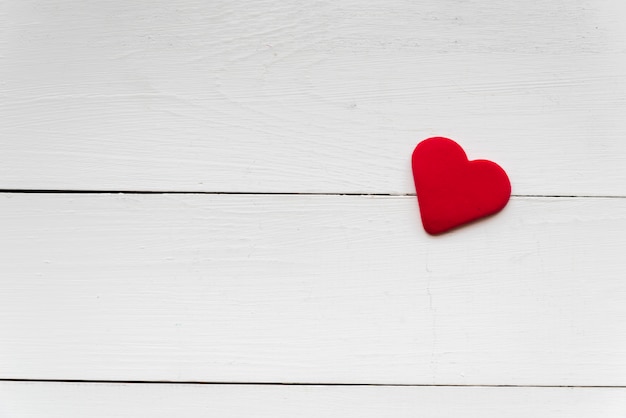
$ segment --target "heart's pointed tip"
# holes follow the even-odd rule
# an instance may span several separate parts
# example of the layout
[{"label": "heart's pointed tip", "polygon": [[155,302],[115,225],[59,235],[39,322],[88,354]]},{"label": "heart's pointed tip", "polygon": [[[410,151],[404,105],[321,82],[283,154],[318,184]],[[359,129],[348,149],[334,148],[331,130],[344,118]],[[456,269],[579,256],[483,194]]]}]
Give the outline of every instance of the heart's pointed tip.
[{"label": "heart's pointed tip", "polygon": [[428,234],[429,235],[434,237],[442,235],[451,230],[452,228],[451,229],[439,230],[434,230],[424,227],[425,230]]}]

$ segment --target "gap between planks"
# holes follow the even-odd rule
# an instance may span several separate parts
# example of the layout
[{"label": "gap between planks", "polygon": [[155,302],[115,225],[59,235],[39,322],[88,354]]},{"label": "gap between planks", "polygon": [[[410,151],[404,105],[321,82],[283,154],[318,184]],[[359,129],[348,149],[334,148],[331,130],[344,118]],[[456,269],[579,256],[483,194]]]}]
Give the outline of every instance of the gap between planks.
[{"label": "gap between planks", "polygon": [[626,389],[626,386],[596,385],[538,385],[528,384],[517,385],[505,384],[501,385],[493,384],[417,384],[355,383],[302,382],[243,382],[217,381],[213,382],[195,381],[167,381],[145,380],[93,380],[71,379],[33,379],[11,378],[0,378],[0,382],[19,382],[42,383],[82,383],[87,384],[91,383],[96,384],[140,384],[163,385],[230,385],[234,386],[238,385],[245,386],[319,386],[352,387],[370,386],[377,387],[456,387],[479,388],[568,388],[599,389]]},{"label": "gap between planks", "polygon": [[[155,190],[146,190],[142,191],[134,190],[74,190],[52,189],[0,189],[0,193],[31,194],[121,194],[144,195],[178,194],[183,195],[258,195],[281,196],[362,196],[366,197],[370,196],[375,197],[415,197],[416,193],[346,193],[332,192],[328,193],[318,192],[221,192],[199,191],[177,191]],[[579,195],[527,194],[512,194],[511,198],[569,198],[602,199],[621,199],[626,198],[626,195]]]}]

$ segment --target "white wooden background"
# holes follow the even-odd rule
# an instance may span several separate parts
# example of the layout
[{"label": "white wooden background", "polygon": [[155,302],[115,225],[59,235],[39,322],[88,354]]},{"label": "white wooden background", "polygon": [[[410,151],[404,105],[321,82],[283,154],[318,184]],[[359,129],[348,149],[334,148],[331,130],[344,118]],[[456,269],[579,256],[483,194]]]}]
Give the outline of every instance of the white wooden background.
[{"label": "white wooden background", "polygon": [[[460,0],[229,1],[225,0],[2,0],[0,12],[0,417],[415,417],[626,417],[626,10],[623,0],[482,1]],[[514,197],[502,214],[437,238],[421,230],[409,159],[417,142],[435,134],[459,140],[471,158],[490,158],[504,167],[511,177]]]}]

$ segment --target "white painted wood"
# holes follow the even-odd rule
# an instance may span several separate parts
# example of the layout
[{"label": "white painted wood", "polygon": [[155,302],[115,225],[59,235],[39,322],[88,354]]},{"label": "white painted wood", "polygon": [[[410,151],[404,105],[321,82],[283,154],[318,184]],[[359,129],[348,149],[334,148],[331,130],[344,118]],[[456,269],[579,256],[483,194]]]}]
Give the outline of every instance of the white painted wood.
[{"label": "white painted wood", "polygon": [[17,383],[2,382],[0,386],[0,416],[8,418],[52,418],[85,417],[96,418],[149,417],[156,418],[209,416],[222,418],[237,417],[258,417],[262,418],[299,417],[305,418],[322,417],[396,418],[407,417],[438,418],[460,417],[465,418],[598,418],[623,418],[626,413],[626,388],[484,388],[439,387],[372,387],[192,385]]},{"label": "white painted wood", "polygon": [[513,2],[369,0],[348,0],[339,2],[195,0],[161,1],[7,0],[0,7],[0,188],[293,192],[411,193],[413,189],[409,165],[410,153],[419,140],[435,135],[450,136],[463,144],[472,158],[495,159],[510,173],[515,194],[584,195],[626,195],[626,100],[626,25],[626,5],[622,0],[520,1]]},{"label": "white painted wood", "polygon": [[501,215],[440,237],[429,237],[421,229],[415,197],[191,195],[125,195],[1,194],[0,199],[0,289],[0,378],[264,382],[561,385],[626,385],[626,266],[622,260],[626,241],[626,199],[582,199],[514,198]]}]

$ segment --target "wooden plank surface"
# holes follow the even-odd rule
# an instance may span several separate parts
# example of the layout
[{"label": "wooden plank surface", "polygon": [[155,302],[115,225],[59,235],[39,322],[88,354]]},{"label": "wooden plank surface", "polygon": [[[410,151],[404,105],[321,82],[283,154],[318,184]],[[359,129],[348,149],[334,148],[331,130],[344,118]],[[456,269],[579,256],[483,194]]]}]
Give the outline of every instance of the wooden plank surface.
[{"label": "wooden plank surface", "polygon": [[278,418],[295,417],[309,418],[318,417],[400,418],[404,417],[441,418],[457,417],[462,418],[598,418],[623,418],[626,413],[626,388],[548,388],[368,387],[191,385],[99,384],[26,383],[2,382],[0,386],[0,416],[8,418],[56,418],[79,417],[102,418],[142,417],[163,418],[175,416],[180,418],[206,416],[225,418],[246,417]]},{"label": "wooden plank surface", "polygon": [[0,189],[42,189],[364,193],[413,193],[409,162],[411,150],[421,139],[438,134],[459,140],[473,157],[497,160],[511,175],[515,195],[626,195],[626,100],[625,3],[617,0],[525,1],[512,2],[368,0],[333,2],[283,1],[116,1],[25,0],[4,2],[0,7],[0,81]]},{"label": "wooden plank surface", "polygon": [[0,280],[0,378],[262,382],[546,385],[626,385],[626,268],[622,259],[626,241],[626,199],[607,198],[514,198],[501,215],[438,238],[427,236],[421,228],[414,197],[316,196],[47,194],[1,194],[0,199],[1,260],[3,271]]}]

